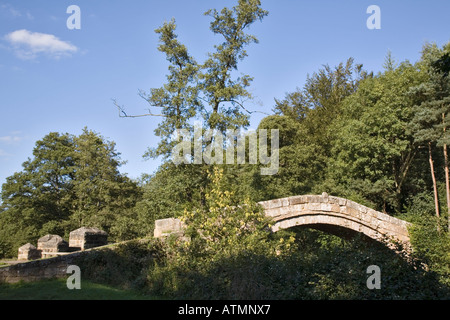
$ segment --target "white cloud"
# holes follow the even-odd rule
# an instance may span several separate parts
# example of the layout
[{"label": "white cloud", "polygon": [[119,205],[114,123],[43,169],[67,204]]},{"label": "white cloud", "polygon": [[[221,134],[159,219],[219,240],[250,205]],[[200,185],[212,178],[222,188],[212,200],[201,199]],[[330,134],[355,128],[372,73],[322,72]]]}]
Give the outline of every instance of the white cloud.
[{"label": "white cloud", "polygon": [[0,150],[0,157],[8,157],[12,156],[12,155],[8,153],[1,149]]},{"label": "white cloud", "polygon": [[6,12],[10,15],[15,18],[17,17],[21,17],[22,15],[19,11],[9,4],[1,4],[0,7],[1,10]]},{"label": "white cloud", "polygon": [[0,137],[0,142],[11,143],[19,142],[24,139],[23,138],[16,136],[2,136],[4,137]]},{"label": "white cloud", "polygon": [[22,132],[20,131],[13,131],[15,132],[11,132],[10,135],[4,136],[0,136],[0,143],[5,144],[15,144],[20,142],[26,138],[22,136]]},{"label": "white cloud", "polygon": [[17,30],[8,34],[4,37],[12,46],[19,58],[26,59],[34,59],[39,54],[45,54],[53,58],[59,58],[63,56],[69,55],[78,51],[77,47],[68,42],[61,40],[54,35],[28,31],[25,28],[20,30]]},{"label": "white cloud", "polygon": [[14,18],[26,17],[27,19],[32,20],[34,19],[33,15],[28,11],[27,10],[26,14],[23,14],[18,10],[8,3],[4,4],[1,4],[0,7],[0,11],[4,12],[6,16],[8,16]]}]

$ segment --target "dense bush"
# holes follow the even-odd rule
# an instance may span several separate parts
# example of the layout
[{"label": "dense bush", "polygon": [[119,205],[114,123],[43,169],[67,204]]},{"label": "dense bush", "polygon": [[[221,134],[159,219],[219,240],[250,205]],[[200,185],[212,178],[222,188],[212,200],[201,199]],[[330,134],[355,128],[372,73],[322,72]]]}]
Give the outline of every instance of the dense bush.
[{"label": "dense bush", "polygon": [[[186,237],[172,236],[163,241],[157,240],[127,242],[112,250],[102,250],[86,256],[81,262],[84,278],[124,288],[133,288],[154,296],[178,299],[344,299],[450,299],[450,287],[448,281],[442,281],[443,277],[448,276],[448,248],[448,238],[440,237],[426,228],[412,230],[413,244],[419,243],[414,252],[414,258],[397,253],[380,243],[358,235],[346,240],[317,230],[302,228],[274,233],[270,232],[270,221],[253,205],[235,206],[233,193],[225,191],[223,172],[217,169],[210,176],[213,185],[207,192],[205,207],[185,212],[182,218],[187,225]],[[381,289],[369,289],[367,283],[369,276],[368,267],[374,265],[380,268]]]},{"label": "dense bush", "polygon": [[[445,283],[446,285],[450,286],[450,233],[442,231],[445,224],[434,223],[430,222],[431,219],[418,216],[414,217],[415,223],[410,231],[411,237],[411,241],[414,247],[414,256],[421,261],[423,261],[429,269],[439,274],[441,282]],[[436,226],[441,225],[439,228]]]},{"label": "dense bush", "polygon": [[[244,250],[210,260],[189,256],[192,263],[181,262],[174,251],[175,239],[165,242],[155,241],[126,243],[113,250],[102,250],[86,256],[80,263],[83,273],[83,278],[123,288],[140,290],[144,294],[171,299],[271,299],[278,300],[301,299],[348,299],[352,300],[369,299],[413,299],[450,299],[450,287],[439,281],[439,274],[422,268],[418,263],[412,264],[399,255],[381,245],[367,242],[362,239],[345,240],[313,230],[299,230],[295,248],[289,255],[266,255]],[[366,269],[371,265],[378,265],[381,270],[381,289],[369,290],[366,282],[370,275]]]},{"label": "dense bush", "polygon": [[163,252],[161,245],[158,241],[147,240],[143,241],[136,240],[119,244],[114,247],[97,250],[85,255],[82,255],[77,262],[82,271],[82,277],[89,280],[126,289],[132,288],[136,290],[145,286],[147,269],[160,257]]},{"label": "dense bush", "polygon": [[[79,264],[86,279],[126,288],[134,288],[153,295],[179,299],[448,299],[450,284],[450,203],[444,203],[446,186],[450,184],[443,170],[447,165],[447,146],[450,142],[448,126],[450,93],[450,42],[441,48],[431,44],[424,46],[421,59],[415,65],[407,61],[397,64],[388,56],[384,70],[375,75],[350,59],[333,69],[327,65],[306,79],[304,87],[288,94],[284,100],[276,100],[275,113],[259,122],[258,129],[279,130],[279,169],[275,175],[263,176],[259,170],[266,164],[250,162],[250,147],[245,146],[247,165],[224,165],[209,176],[210,165],[175,164],[169,160],[175,155],[173,134],[179,129],[193,130],[191,120],[201,120],[206,128],[224,132],[228,129],[248,129],[249,117],[241,103],[251,97],[249,87],[252,78],[246,75],[234,80],[231,72],[246,55],[244,47],[257,39],[244,33],[246,27],[267,15],[259,0],[242,1],[234,8],[207,12],[213,19],[210,30],[226,38],[201,66],[187,53],[187,48],[177,40],[175,20],[156,30],[160,37],[160,49],[170,61],[168,83],[141,95],[152,105],[162,106],[163,120],[155,131],[155,136],[162,138],[157,148],[146,153],[150,157],[162,156],[163,162],[155,174],[137,184],[118,171],[122,163],[114,143],[87,129],[79,137],[68,134],[51,133],[36,143],[32,159],[24,162],[22,171],[7,178],[2,187],[0,210],[0,258],[16,256],[19,247],[48,233],[64,235],[81,226],[98,227],[108,232],[110,241],[121,241],[150,236],[156,219],[180,216],[187,225],[186,239],[171,238],[166,241],[130,242],[82,256]],[[254,202],[303,194],[319,194],[324,192],[352,200],[391,215],[407,214],[405,218],[414,223],[411,233],[414,260],[407,260],[378,244],[369,244],[362,239],[345,240],[316,231],[299,230],[271,233],[270,223]],[[377,265],[381,270],[381,290],[367,289],[367,267]],[[213,146],[212,140],[199,145],[206,150]]]}]

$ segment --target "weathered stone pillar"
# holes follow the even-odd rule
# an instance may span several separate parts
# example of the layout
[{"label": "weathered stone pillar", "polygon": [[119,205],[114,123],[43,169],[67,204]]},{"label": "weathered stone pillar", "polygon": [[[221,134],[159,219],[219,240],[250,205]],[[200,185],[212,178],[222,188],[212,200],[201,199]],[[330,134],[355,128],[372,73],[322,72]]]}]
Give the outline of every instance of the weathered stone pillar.
[{"label": "weathered stone pillar", "polygon": [[157,238],[163,238],[173,234],[177,235],[181,237],[184,235],[184,225],[181,220],[173,218],[170,218],[166,219],[156,220],[155,222],[154,237]]},{"label": "weathered stone pillar", "polygon": [[83,227],[73,231],[70,233],[69,244],[70,247],[76,249],[83,250],[97,247],[107,245],[107,236],[108,236],[106,232],[96,228],[91,228]]},{"label": "weathered stone pillar", "polygon": [[41,257],[44,258],[52,257],[57,256],[53,253],[64,252],[68,252],[69,247],[67,242],[61,237],[57,235],[46,235],[38,240],[38,244],[37,249],[41,251]]},{"label": "weathered stone pillar", "polygon": [[26,244],[18,249],[18,260],[22,260],[24,261],[40,259],[41,257],[41,253],[36,247],[29,243]]}]

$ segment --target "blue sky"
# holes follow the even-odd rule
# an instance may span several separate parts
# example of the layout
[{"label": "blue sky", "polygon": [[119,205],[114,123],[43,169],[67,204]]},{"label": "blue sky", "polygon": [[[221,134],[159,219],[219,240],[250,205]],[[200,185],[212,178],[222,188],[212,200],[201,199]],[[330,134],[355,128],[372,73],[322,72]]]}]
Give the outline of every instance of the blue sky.
[{"label": "blue sky", "polygon": [[[179,40],[186,45],[198,62],[203,62],[206,56],[221,39],[211,33],[209,29],[210,18],[202,15],[207,9],[234,5],[235,1],[179,0],[164,1],[144,0],[86,0],[82,1],[48,0],[0,0],[0,185],[9,176],[21,169],[21,164],[30,157],[36,141],[53,131],[79,134],[85,126],[116,142],[117,149],[128,163],[120,169],[134,179],[145,173],[152,173],[159,165],[158,161],[144,161],[142,157],[148,147],[156,146],[158,141],[153,132],[161,118],[148,117],[132,119],[119,118],[112,99],[125,106],[129,114],[145,113],[148,106],[138,95],[138,91],[159,87],[164,83],[167,72],[167,65],[164,55],[157,50],[158,38],[154,30],[173,17],[177,20]],[[261,42],[248,48],[249,56],[240,65],[240,72],[253,76],[252,92],[256,99],[247,108],[270,113],[274,105],[274,98],[282,98],[304,84],[306,77],[326,64],[334,66],[352,57],[367,70],[377,72],[381,70],[386,55],[389,50],[397,61],[417,61],[424,42],[435,42],[440,46],[450,40],[450,1],[446,0],[370,0],[317,0],[313,1],[275,0],[262,0],[263,8],[271,13],[260,23],[255,23],[250,30]],[[370,15],[365,12],[372,3],[381,8],[381,30],[369,30],[365,24]],[[65,12],[70,5],[78,5],[81,10],[81,29],[69,30],[66,23],[70,15]],[[256,128],[263,115],[253,114],[251,128]]]}]

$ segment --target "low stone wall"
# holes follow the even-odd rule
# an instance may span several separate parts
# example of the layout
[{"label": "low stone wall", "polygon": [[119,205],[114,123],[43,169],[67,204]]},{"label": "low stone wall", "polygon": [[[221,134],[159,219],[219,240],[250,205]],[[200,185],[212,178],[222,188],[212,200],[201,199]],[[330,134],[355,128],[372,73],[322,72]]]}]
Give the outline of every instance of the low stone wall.
[{"label": "low stone wall", "polygon": [[28,282],[37,281],[47,279],[68,277],[67,270],[68,266],[73,265],[77,265],[77,259],[82,255],[88,254],[96,249],[92,249],[87,251],[82,251],[45,259],[22,262],[3,267],[0,267],[0,283],[16,283],[21,281]]}]

